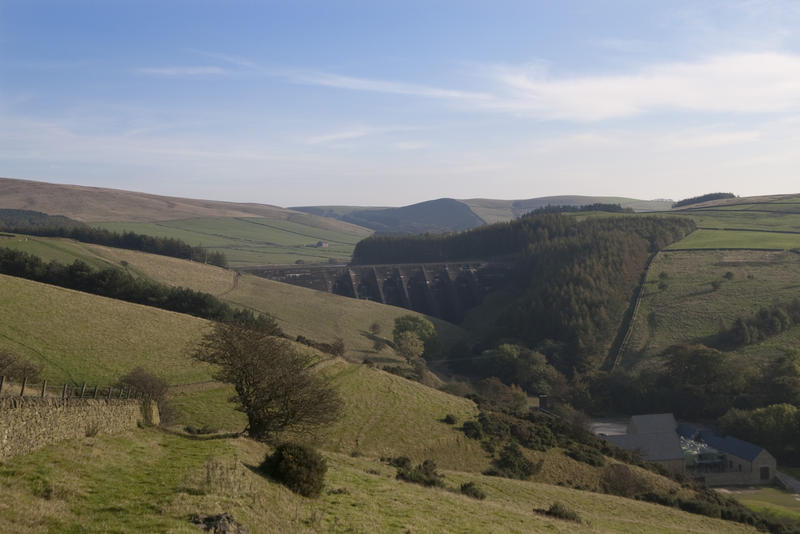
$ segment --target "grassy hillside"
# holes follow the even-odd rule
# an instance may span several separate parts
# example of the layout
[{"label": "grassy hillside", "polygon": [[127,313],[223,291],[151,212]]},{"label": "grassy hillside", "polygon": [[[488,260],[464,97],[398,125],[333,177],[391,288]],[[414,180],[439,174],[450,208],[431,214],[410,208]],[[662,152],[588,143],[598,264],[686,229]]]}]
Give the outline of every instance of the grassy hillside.
[{"label": "grassy hillside", "polygon": [[[332,426],[319,430],[316,436],[317,445],[328,451],[376,457],[405,455],[418,462],[431,457],[441,466],[471,471],[482,471],[488,467],[488,456],[477,441],[468,439],[457,427],[440,421],[448,414],[455,415],[460,422],[475,418],[479,412],[473,402],[370,367],[334,360],[330,366],[321,371],[329,378],[342,394],[345,405],[343,418]],[[233,394],[233,388],[217,383],[207,383],[175,388],[170,392],[170,398],[183,412],[178,424],[200,426],[207,425],[211,428],[226,431],[240,431],[247,425],[243,414],[236,412],[228,401]]]},{"label": "grassy hillside", "polygon": [[[338,228],[319,227],[311,215],[297,214],[285,220],[261,218],[199,218],[152,222],[102,222],[94,225],[114,231],[131,231],[143,234],[180,239],[192,245],[198,245],[224,253],[232,267],[272,264],[291,264],[299,260],[310,263],[327,262],[331,259],[340,263],[348,262],[356,243],[370,234],[369,230],[353,226]],[[327,242],[328,247],[316,247],[319,241]]]},{"label": "grassy hillside", "polygon": [[[742,251],[688,251],[662,252],[654,259],[648,272],[639,311],[634,322],[629,347],[623,359],[623,365],[630,365],[658,354],[670,345],[687,342],[700,342],[716,333],[723,327],[729,327],[737,317],[754,313],[761,307],[780,302],[787,302],[796,297],[800,278],[800,255],[793,252]],[[746,346],[736,352],[751,358],[769,358],[780,354],[785,349],[796,348],[800,339],[800,328],[795,328],[761,343]],[[715,290],[712,286],[712,281],[718,281],[722,284]],[[724,278],[727,272],[733,273],[730,280]]]},{"label": "grassy hillside", "polygon": [[[282,328],[293,337],[301,335],[320,341],[331,341],[340,336],[346,344],[346,358],[359,362],[368,357],[379,363],[397,361],[393,350],[386,346],[379,352],[375,351],[368,329],[376,321],[382,328],[383,336],[390,339],[395,317],[415,312],[364,300],[357,300],[272,281],[246,274],[237,276],[234,272],[213,266],[174,258],[59,239],[47,238],[0,238],[0,246],[9,246],[35,254],[41,253],[44,259],[69,262],[79,259],[98,266],[123,266],[135,276],[143,276],[165,284],[187,287],[212,294],[234,305],[270,313],[275,316]],[[468,334],[452,324],[434,319],[446,345]]]},{"label": "grassy hillside", "polygon": [[[244,429],[245,421],[229,401],[233,392],[229,386],[211,382],[212,367],[192,360],[188,353],[208,325],[206,321],[188,316],[114,300],[11,277],[0,276],[0,313],[5,318],[0,325],[0,346],[44,365],[44,376],[52,383],[111,383],[135,367],[141,366],[176,385],[171,395],[181,412],[178,423],[237,431]],[[416,458],[435,457],[445,465],[481,468],[486,465],[485,455],[476,442],[470,442],[456,429],[439,421],[449,412],[464,420],[478,413],[473,403],[384,372],[340,360],[322,371],[331,376],[346,403],[346,414],[343,420],[324,434],[323,443],[332,450],[349,453],[355,450],[378,456],[385,453],[405,454]]]},{"label": "grassy hillside", "polygon": [[145,306],[137,305],[8,276],[0,275],[0,348],[6,348],[44,365],[44,377],[55,383],[71,382],[108,384],[139,365],[156,372],[170,383],[186,383],[210,379],[210,369],[206,364],[190,363],[184,352],[187,345],[198,338],[208,323],[202,319]]},{"label": "grassy hillside", "polygon": [[[221,201],[161,196],[138,192],[74,185],[69,185],[5,178],[0,178],[0,196],[3,208],[34,210],[54,215],[63,215],[83,222],[117,221],[137,221],[142,222],[207,217],[257,217],[283,220],[297,214],[283,208],[264,204],[225,202]],[[317,218],[321,227],[340,228],[347,226],[337,221]]]},{"label": "grassy hillside", "polygon": [[740,249],[788,250],[800,248],[800,232],[791,233],[760,231],[721,230],[699,229],[682,240],[674,244],[670,248],[679,250],[686,249],[721,249],[725,248]]},{"label": "grassy hillside", "polygon": [[[467,532],[644,532],[661,533],[694,532],[755,532],[741,525],[694,515],[651,504],[554,486],[444,470],[447,488],[457,488],[465,481],[475,481],[486,491],[487,499],[481,502],[443,489],[431,489],[394,480],[394,469],[368,458],[326,453],[329,465],[325,490],[317,501],[300,497],[252,471],[270,449],[248,440],[190,440],[152,430],[137,430],[124,435],[75,440],[12,459],[0,467],[0,501],[3,505],[0,530],[22,534],[38,532],[199,532],[187,519],[193,513],[212,514],[227,512],[255,533],[314,532],[395,532],[444,533]],[[576,510],[585,521],[582,525],[535,514],[533,508],[546,508],[558,500]]]},{"label": "grassy hillside", "polygon": [[[369,357],[377,362],[396,359],[392,350],[386,347],[377,353],[373,348],[373,342],[367,330],[376,321],[381,327],[383,336],[390,339],[395,318],[407,314],[417,314],[408,310],[364,300],[358,300],[273,281],[247,274],[237,275],[231,271],[208,265],[178,259],[92,245],[87,245],[87,251],[116,264],[124,260],[134,272],[165,284],[182,286],[211,293],[232,304],[272,314],[290,336],[302,335],[320,341],[330,341],[339,336],[345,341],[347,358],[357,362]],[[432,318],[446,345],[468,334],[454,325]]]},{"label": "grassy hillside", "polygon": [[81,260],[95,268],[104,268],[109,266],[108,262],[90,252],[88,248],[82,244],[69,239],[55,238],[43,238],[23,235],[3,234],[0,238],[0,247],[23,251],[38,256],[45,262],[55,261],[64,264],[70,264],[77,260]]},{"label": "grassy hillside", "polygon": [[397,208],[371,208],[361,209],[357,208],[349,209],[342,207],[309,207],[296,209],[310,213],[332,215],[342,220],[380,232],[387,233],[411,233],[460,231],[484,224],[484,220],[475,214],[473,210],[461,201],[447,198],[441,198]]},{"label": "grassy hillside", "polygon": [[[176,198],[126,191],[0,178],[0,207],[34,210],[54,215],[63,215],[98,226],[118,231],[124,230],[156,236],[179,238],[193,246],[198,245],[225,252],[232,266],[290,263],[300,260],[308,262],[347,261],[356,242],[369,235],[372,231],[340,220],[302,213],[268,205]],[[329,242],[328,248],[314,248],[318,241]]]},{"label": "grassy hillside", "polygon": [[471,199],[462,201],[487,223],[504,222],[518,217],[536,209],[551,205],[559,205],[580,206],[598,203],[620,204],[624,208],[631,208],[638,212],[659,211],[670,209],[672,201],[668,200],[642,200],[620,197],[605,197],[572,195],[570,196],[556,196],[542,197],[523,200]]},{"label": "grassy hillside", "polygon": [[434,200],[397,208],[362,207],[352,206],[315,206],[290,208],[303,212],[347,221],[382,232],[413,233],[427,231],[436,232],[468,229],[486,223],[506,222],[536,209],[550,205],[572,205],[579,206],[596,203],[607,203],[620,204],[640,212],[670,210],[672,200],[642,200],[620,197],[602,197],[573,195],[544,197],[522,200],[476,199],[459,200],[447,199]]},{"label": "grassy hillside", "polygon": [[791,249],[800,248],[800,195],[774,195],[772,196],[726,199],[691,205],[673,210],[668,214],[691,217],[696,223],[698,230],[680,242],[673,245],[673,249],[749,248],[756,249]]}]

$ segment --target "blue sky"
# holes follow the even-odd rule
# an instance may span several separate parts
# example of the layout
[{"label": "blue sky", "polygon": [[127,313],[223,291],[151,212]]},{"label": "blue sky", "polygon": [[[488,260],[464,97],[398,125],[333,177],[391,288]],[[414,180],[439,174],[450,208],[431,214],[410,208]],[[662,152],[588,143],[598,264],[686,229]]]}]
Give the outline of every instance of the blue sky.
[{"label": "blue sky", "polygon": [[267,203],[284,206],[322,204],[399,205],[440,197],[528,198],[561,193],[678,199],[715,190],[746,195],[800,192],[800,3],[761,0],[697,1],[360,1],[72,1],[0,0],[0,176],[136,190],[169,195]]}]

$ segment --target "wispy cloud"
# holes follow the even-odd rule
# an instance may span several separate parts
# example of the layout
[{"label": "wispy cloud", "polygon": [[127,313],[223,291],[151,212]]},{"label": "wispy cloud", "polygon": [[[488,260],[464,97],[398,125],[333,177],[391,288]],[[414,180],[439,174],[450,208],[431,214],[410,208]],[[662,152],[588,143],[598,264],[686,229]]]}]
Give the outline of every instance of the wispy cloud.
[{"label": "wispy cloud", "polygon": [[381,126],[371,125],[355,125],[321,134],[309,136],[302,140],[305,144],[315,145],[333,143],[352,140],[374,136],[378,136],[418,130],[421,128],[411,126],[395,125],[385,125]]},{"label": "wispy cloud", "polygon": [[467,101],[487,101],[491,100],[491,95],[485,93],[438,88],[430,86],[408,83],[347,76],[321,72],[291,72],[284,75],[292,81],[298,83],[344,89],[431,98]]},{"label": "wispy cloud", "polygon": [[670,62],[651,65],[629,74],[558,77],[550,76],[542,65],[528,66],[498,65],[475,69],[473,84],[490,86],[489,90],[464,90],[319,72],[295,72],[283,75],[292,82],[357,91],[365,91],[443,100],[472,109],[518,114],[546,120],[591,121],[628,118],[649,113],[670,112],[730,113],[749,114],[800,111],[800,55],[769,52],[719,55],[690,62]]},{"label": "wispy cloud", "polygon": [[542,118],[587,121],[630,117],[650,112],[679,111],[726,113],[758,113],[800,110],[800,56],[775,53],[722,55],[694,62],[670,63],[651,66],[633,74],[552,79],[539,75],[529,75],[523,70],[511,67],[497,68],[494,76],[500,92],[488,106],[500,110],[529,113]]},{"label": "wispy cloud", "polygon": [[191,49],[192,51],[204,56],[244,69],[260,70],[260,66],[255,62],[247,58],[241,56],[230,54],[215,52],[211,52],[195,49]]},{"label": "wispy cloud", "polygon": [[136,69],[137,73],[154,76],[175,77],[213,76],[217,76],[229,74],[229,71],[217,66],[170,66],[168,67],[149,67]]},{"label": "wispy cloud", "polygon": [[385,130],[369,127],[357,127],[355,128],[347,129],[328,133],[320,135],[312,136],[306,139],[306,144],[322,144],[341,141],[356,139],[383,132]]}]

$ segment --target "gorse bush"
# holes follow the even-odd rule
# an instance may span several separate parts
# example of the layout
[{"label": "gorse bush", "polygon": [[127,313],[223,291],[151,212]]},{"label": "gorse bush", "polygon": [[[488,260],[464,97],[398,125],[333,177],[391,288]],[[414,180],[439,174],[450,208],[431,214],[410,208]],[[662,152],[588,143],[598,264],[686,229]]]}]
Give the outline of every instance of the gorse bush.
[{"label": "gorse bush", "polygon": [[443,419],[442,421],[447,424],[453,425],[457,423],[457,418],[452,414],[447,414]]},{"label": "gorse bush", "polygon": [[460,492],[463,494],[476,499],[481,500],[485,499],[486,495],[484,491],[472,481],[464,483],[460,486]]},{"label": "gorse bush", "polygon": [[324,479],[327,469],[326,459],[311,447],[293,443],[285,443],[278,446],[272,455],[268,455],[260,468],[264,473],[279,481],[295,493],[308,497],[316,497],[320,495],[324,485]]},{"label": "gorse bush", "polygon": [[546,515],[557,518],[581,523],[581,519],[579,515],[576,511],[564,504],[559,502],[555,502],[545,511],[536,510]]},{"label": "gorse bush", "polygon": [[582,462],[595,467],[602,467],[605,463],[605,457],[596,450],[587,446],[579,444],[575,444],[566,450],[564,454],[577,461]]},{"label": "gorse bush", "polygon": [[515,479],[526,480],[541,470],[543,464],[543,460],[535,463],[525,457],[518,445],[512,443],[505,446],[501,451],[498,458],[493,461],[493,467],[484,473],[491,476],[498,476]]},{"label": "gorse bush", "polygon": [[444,487],[443,476],[436,471],[437,467],[435,461],[427,459],[421,464],[411,468],[411,463],[408,458],[400,457],[389,462],[397,468],[397,479],[418,484],[429,487],[435,486],[440,487]]}]

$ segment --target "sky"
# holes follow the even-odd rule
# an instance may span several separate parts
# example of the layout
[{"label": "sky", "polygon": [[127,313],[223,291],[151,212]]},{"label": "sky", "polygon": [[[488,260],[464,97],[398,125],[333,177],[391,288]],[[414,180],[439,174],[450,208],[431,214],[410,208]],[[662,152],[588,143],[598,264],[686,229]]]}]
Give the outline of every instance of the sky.
[{"label": "sky", "polygon": [[281,205],[403,205],[439,197],[518,199],[567,194],[680,199],[718,190],[743,196],[800,192],[800,2],[771,0],[562,0],[558,1],[342,0],[243,1],[175,0],[0,0],[0,176],[142,191],[156,194]]}]

